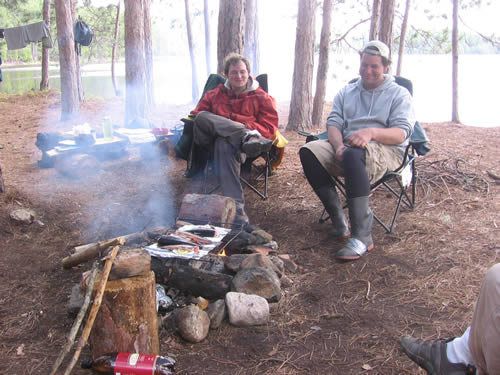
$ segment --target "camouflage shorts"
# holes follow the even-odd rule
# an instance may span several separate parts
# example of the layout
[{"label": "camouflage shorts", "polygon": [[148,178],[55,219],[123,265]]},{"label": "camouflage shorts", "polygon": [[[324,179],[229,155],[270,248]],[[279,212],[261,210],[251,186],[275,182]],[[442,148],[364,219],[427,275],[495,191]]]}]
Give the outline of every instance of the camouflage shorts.
[{"label": "camouflage shorts", "polygon": [[[394,170],[400,166],[403,156],[398,146],[392,145],[385,145],[372,141],[366,146],[366,168],[369,179],[371,183],[375,182],[388,172]],[[335,159],[335,150],[328,140],[318,140],[309,142],[302,147],[309,149],[316,157],[329,174],[333,176],[344,176],[342,164]]]}]

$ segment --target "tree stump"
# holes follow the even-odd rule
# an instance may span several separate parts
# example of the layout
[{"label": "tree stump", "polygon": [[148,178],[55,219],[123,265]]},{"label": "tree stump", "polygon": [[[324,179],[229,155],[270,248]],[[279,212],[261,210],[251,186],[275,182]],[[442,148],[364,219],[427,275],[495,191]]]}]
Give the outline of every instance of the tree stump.
[{"label": "tree stump", "polygon": [[148,275],[109,281],[106,286],[100,310],[96,318],[89,340],[93,359],[106,353],[119,352],[135,352],[159,355],[159,343],[156,307],[156,298],[155,277],[153,272],[149,272]]},{"label": "tree stump", "polygon": [[211,224],[227,228],[230,228],[234,222],[236,211],[236,204],[233,198],[212,194],[208,195],[198,194],[188,194],[184,196],[179,213],[178,220],[192,223],[193,224]]}]

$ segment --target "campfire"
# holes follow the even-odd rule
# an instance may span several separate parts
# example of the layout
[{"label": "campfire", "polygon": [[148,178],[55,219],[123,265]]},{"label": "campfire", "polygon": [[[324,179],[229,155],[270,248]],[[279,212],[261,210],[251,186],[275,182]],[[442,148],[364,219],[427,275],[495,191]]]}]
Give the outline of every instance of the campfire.
[{"label": "campfire", "polygon": [[[234,218],[234,201],[226,197],[189,194],[184,198],[176,225],[171,228],[162,227],[90,244],[75,247],[75,253],[62,260],[63,268],[71,268],[86,261],[106,254],[112,246],[121,246],[110,270],[102,304],[89,340],[94,358],[109,352],[134,352],[155,353],[158,349],[158,318],[167,331],[177,332],[184,340],[191,342],[201,342],[208,334],[209,330],[219,327],[227,319],[231,325],[246,326],[266,324],[269,317],[269,303],[280,301],[282,280],[288,280],[284,274],[285,269],[294,271],[296,267],[285,254],[278,254],[278,245],[269,234],[260,228],[250,225],[232,228],[231,222]],[[82,289],[87,291],[90,278],[86,278]],[[219,225],[199,221],[217,221]]]}]

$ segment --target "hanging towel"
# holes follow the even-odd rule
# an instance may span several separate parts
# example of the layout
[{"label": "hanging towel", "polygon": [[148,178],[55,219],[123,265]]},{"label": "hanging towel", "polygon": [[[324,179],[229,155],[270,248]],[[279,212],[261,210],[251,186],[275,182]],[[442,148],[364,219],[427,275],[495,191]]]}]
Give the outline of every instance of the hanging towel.
[{"label": "hanging towel", "polygon": [[45,22],[39,22],[27,25],[4,29],[5,38],[9,50],[20,49],[26,47],[29,43],[42,41],[42,45],[48,48],[52,48],[52,40],[50,31]]}]

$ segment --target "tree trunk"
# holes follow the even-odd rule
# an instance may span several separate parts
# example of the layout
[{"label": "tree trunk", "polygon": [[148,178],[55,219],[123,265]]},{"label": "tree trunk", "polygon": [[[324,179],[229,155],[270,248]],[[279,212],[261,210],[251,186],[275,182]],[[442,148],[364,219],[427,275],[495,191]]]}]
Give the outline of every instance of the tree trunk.
[{"label": "tree trunk", "polygon": [[121,95],[120,91],[117,86],[116,82],[115,73],[115,69],[116,51],[118,42],[119,28],[120,12],[121,0],[117,0],[117,11],[115,20],[115,24],[114,39],[112,49],[111,73],[112,77],[112,81],[116,96],[120,96]]},{"label": "tree trunk", "polygon": [[405,11],[402,23],[399,43],[398,60],[396,75],[401,75],[402,65],[404,50],[404,45],[406,36],[409,14],[409,10],[411,1],[410,0],[406,0]]},{"label": "tree trunk", "polygon": [[155,103],[154,90],[153,62],[152,34],[151,18],[150,9],[151,0],[144,0],[144,46],[145,60],[146,94],[146,98],[147,108],[150,109],[154,108]]},{"label": "tree trunk", "polygon": [[[42,47],[42,67],[41,76],[40,89],[41,91],[49,89],[49,48],[45,47]],[[43,19],[49,28],[50,30],[50,0],[44,0],[43,5]]]},{"label": "tree trunk", "polygon": [[[76,76],[77,80],[78,92],[78,96],[80,103],[84,101],[84,92],[83,85],[81,77],[80,58],[80,55],[77,53],[75,53]],[[72,23],[73,27],[72,28],[73,34],[74,32],[74,26],[77,20],[77,6],[78,0],[71,0],[71,5]]]},{"label": "tree trunk", "polygon": [[306,129],[312,127],[312,81],[314,62],[314,42],[315,20],[315,9],[316,5],[315,0],[299,0],[299,5],[296,36],[294,69],[292,87],[292,94],[290,106],[288,122],[286,130],[293,130]]},{"label": "tree trunk", "polygon": [[106,285],[100,310],[96,318],[89,340],[91,347],[92,357],[95,358],[106,353],[117,352],[135,352],[159,355],[158,322],[157,324],[155,276],[153,272],[149,272],[148,275],[110,281]]},{"label": "tree trunk", "polygon": [[377,40],[378,38],[379,29],[380,17],[380,1],[382,0],[373,0],[373,6],[372,11],[370,28],[369,35],[369,40]]},{"label": "tree trunk", "polygon": [[452,37],[452,121],[458,123],[460,122],[458,110],[458,60],[459,56],[458,51],[458,16],[459,0],[453,0]]},{"label": "tree trunk", "polygon": [[59,50],[60,69],[61,103],[61,116],[62,120],[66,120],[75,117],[78,113],[80,109],[80,105],[78,93],[78,85],[76,71],[76,55],[74,45],[73,24],[71,12],[71,4],[64,0],[55,0],[55,4],[57,31],[58,46]]},{"label": "tree trunk", "polygon": [[0,165],[0,193],[6,192],[5,191],[5,186],[3,178],[3,175],[2,170]]},{"label": "tree trunk", "polygon": [[230,53],[244,54],[244,41],[245,19],[244,11],[245,7],[245,0],[220,0],[219,8],[218,29],[218,38],[217,57],[218,59],[217,72],[223,72],[223,65],[225,57]]},{"label": "tree trunk", "polygon": [[200,95],[199,93],[197,73],[195,56],[193,48],[192,34],[190,17],[189,6],[189,0],[184,0],[185,6],[185,13],[186,23],[188,42],[188,46],[190,55],[192,72],[192,102],[195,103],[199,100]]},{"label": "tree trunk", "polygon": [[205,52],[206,62],[207,76],[211,74],[212,73],[211,50],[211,42],[210,21],[208,4],[208,0],[204,0],[204,13],[205,35]]},{"label": "tree trunk", "polygon": [[318,67],[316,81],[316,90],[314,98],[312,116],[312,125],[321,125],[323,121],[323,111],[325,98],[327,78],[329,67],[329,54],[331,30],[331,16],[332,4],[331,0],[324,0],[323,7],[323,17],[320,41],[319,52]]},{"label": "tree trunk", "polygon": [[259,40],[258,17],[258,0],[246,0],[245,13],[245,57],[250,61],[252,69],[252,75],[256,77],[259,73],[259,52]]},{"label": "tree trunk", "polygon": [[392,54],[392,42],[393,38],[392,35],[393,31],[394,11],[395,0],[381,0],[381,13],[379,27],[379,32],[378,39],[383,42],[389,47],[390,57]]},{"label": "tree trunk", "polygon": [[145,59],[144,26],[144,4],[143,0],[124,0],[125,10],[125,59],[126,81],[126,91],[125,126],[135,119],[144,119],[148,117],[146,97],[146,76],[145,69],[146,63]]}]

